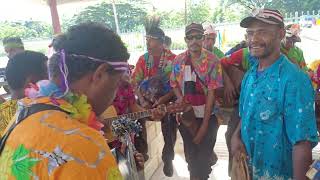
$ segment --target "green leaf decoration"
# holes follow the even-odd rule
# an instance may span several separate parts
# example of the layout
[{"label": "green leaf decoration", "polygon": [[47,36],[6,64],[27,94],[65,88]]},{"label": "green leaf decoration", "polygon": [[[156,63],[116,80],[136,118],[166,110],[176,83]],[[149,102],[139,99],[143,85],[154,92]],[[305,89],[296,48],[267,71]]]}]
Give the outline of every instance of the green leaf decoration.
[{"label": "green leaf decoration", "polygon": [[30,177],[33,176],[32,167],[36,165],[39,160],[35,158],[30,158],[29,156],[30,150],[27,149],[23,146],[25,145],[20,145],[15,151],[12,158],[13,162],[11,169],[12,171],[13,177],[14,175],[17,180],[30,180]]}]

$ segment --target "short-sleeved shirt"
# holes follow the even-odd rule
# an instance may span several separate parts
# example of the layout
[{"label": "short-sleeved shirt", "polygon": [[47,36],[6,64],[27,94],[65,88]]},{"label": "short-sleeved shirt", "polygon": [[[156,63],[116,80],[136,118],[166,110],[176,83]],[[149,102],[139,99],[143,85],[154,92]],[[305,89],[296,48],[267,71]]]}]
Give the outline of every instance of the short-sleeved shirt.
[{"label": "short-sleeved shirt", "polygon": [[232,53],[221,59],[221,62],[223,66],[233,65],[241,67],[244,71],[247,71],[256,61],[256,59],[252,56],[250,55],[249,48],[242,48]]},{"label": "short-sleeved shirt", "polygon": [[[142,57],[141,55],[139,59],[137,62],[136,66],[132,75],[132,81],[134,85],[138,85],[142,81],[159,74],[169,79],[171,71],[172,71],[172,61],[177,56],[170,51],[171,50],[165,49],[164,49],[162,55],[161,53],[161,57],[154,57],[147,52]],[[159,65],[161,66],[159,69]]]},{"label": "short-sleeved shirt", "polygon": [[309,67],[311,71],[310,74],[313,84],[315,90],[316,88],[316,90],[320,88],[320,58],[319,60],[315,60],[315,61],[311,63]]},{"label": "short-sleeved shirt", "polygon": [[307,71],[307,68],[303,53],[303,52],[299,47],[295,46],[289,49],[290,50],[285,49],[283,45],[281,47],[281,52],[286,55],[289,60],[295,64],[297,64],[302,70]]},{"label": "short-sleeved shirt", "polygon": [[[78,120],[74,119],[66,113],[58,110],[41,111],[31,115],[21,122],[12,132],[7,140],[3,151],[0,157],[0,169],[1,179],[5,180],[14,179],[64,179],[68,180],[75,179],[99,179],[118,180],[122,179],[121,175],[115,160],[106,142],[101,133]],[[19,105],[26,106],[33,104],[45,104],[54,105],[49,97],[41,97],[43,98],[32,99],[26,98],[18,102]],[[64,100],[56,100],[57,103],[67,105]]]},{"label": "short-sleeved shirt", "polygon": [[125,114],[131,112],[129,111],[130,105],[135,103],[135,96],[133,91],[133,87],[129,83],[127,84],[123,84],[119,86],[117,93],[113,102],[113,105],[116,109],[118,115],[120,115]]},{"label": "short-sleeved shirt", "polygon": [[213,52],[212,53],[216,55],[219,59],[223,58],[225,56],[223,52],[218,48],[215,46],[214,45]]},{"label": "short-sleeved shirt", "polygon": [[245,76],[242,82],[239,111],[242,122],[241,127],[241,138],[245,145],[249,158],[249,164],[252,169],[253,175],[253,180],[264,179],[293,179],[293,166],[292,153],[294,145],[301,141],[310,141],[314,147],[317,143],[317,134],[314,104],[314,91],[309,77],[295,65],[288,60],[286,56],[281,55],[279,59],[272,65],[266,69],[257,77],[257,71],[259,63],[255,63]]},{"label": "short-sleeved shirt", "polygon": [[[205,85],[205,91],[209,90],[213,90],[223,86],[222,81],[222,70],[221,65],[219,61],[214,54],[204,49],[202,49],[201,55],[199,59],[195,61],[193,59],[192,62],[193,66],[199,77]],[[171,75],[170,82],[171,87],[175,88],[177,87],[181,88],[181,89],[183,93],[185,79],[184,75],[185,75],[185,66],[187,58],[187,57],[189,53],[190,52],[186,51],[177,56],[174,61]]]}]

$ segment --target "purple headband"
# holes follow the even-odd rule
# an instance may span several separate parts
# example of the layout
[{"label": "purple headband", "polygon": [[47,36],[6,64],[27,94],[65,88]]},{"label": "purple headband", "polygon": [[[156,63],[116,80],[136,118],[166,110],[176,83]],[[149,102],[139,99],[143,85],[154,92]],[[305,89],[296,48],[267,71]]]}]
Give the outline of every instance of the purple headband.
[{"label": "purple headband", "polygon": [[[63,48],[59,53],[60,55],[59,64],[58,62],[60,73],[60,80],[62,84],[61,83],[60,87],[64,93],[63,94],[61,97],[65,96],[69,91],[68,73],[68,68],[66,64],[66,54]],[[118,61],[114,62],[110,62],[100,59],[94,58],[89,56],[73,54],[69,54],[68,56],[74,57],[85,58],[91,60],[95,62],[106,63],[111,66],[114,70],[126,72],[129,71],[129,64],[126,62]],[[51,76],[49,73],[49,77],[51,78]]]},{"label": "purple headband", "polygon": [[126,62],[119,61],[113,62],[111,62],[100,59],[88,56],[82,55],[72,54],[68,55],[72,57],[76,57],[85,58],[91,60],[95,62],[106,63],[116,70],[121,71],[128,71],[129,69],[129,64]]}]

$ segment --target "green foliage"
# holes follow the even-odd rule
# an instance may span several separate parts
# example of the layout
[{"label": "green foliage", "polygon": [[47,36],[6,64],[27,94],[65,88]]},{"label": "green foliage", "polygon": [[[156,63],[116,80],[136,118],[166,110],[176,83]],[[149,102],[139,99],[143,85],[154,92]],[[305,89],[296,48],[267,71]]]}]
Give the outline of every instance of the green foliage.
[{"label": "green foliage", "polygon": [[190,3],[189,1],[188,12],[188,20],[187,18],[188,23],[194,22],[198,23],[202,23],[208,21],[210,21],[212,16],[211,14],[212,10],[211,8],[208,0],[198,0],[198,2],[196,3]]},{"label": "green foliage", "polygon": [[184,16],[184,12],[182,11],[171,11],[169,12],[158,12],[157,15],[162,18],[161,19],[160,26],[164,28],[169,28],[171,29],[176,28],[180,28],[184,26],[185,24]]},{"label": "green foliage", "polygon": [[27,21],[23,22],[1,22],[0,25],[0,39],[2,39],[9,36],[18,36],[24,39],[39,38],[47,38],[51,36],[52,34],[52,30],[51,25],[43,22],[31,21]]},{"label": "green foliage", "polygon": [[280,10],[283,13],[288,13],[298,11],[298,12],[305,11],[309,11],[318,10],[320,9],[320,5],[319,0],[281,0],[283,1],[277,0],[226,0],[229,2],[228,3],[232,4],[236,3],[243,6],[252,8],[255,7],[262,7]]},{"label": "green foliage", "polygon": [[[112,29],[116,31],[116,28],[113,10],[112,4],[105,2],[103,2],[96,5],[90,6],[86,8],[78,14],[74,15],[72,19],[67,22],[66,26],[70,26],[70,25],[79,23],[91,21],[98,22],[105,24]],[[122,31],[129,31],[136,30],[142,27],[144,18],[147,14],[146,10],[142,8],[137,5],[129,3],[120,3],[116,5],[118,19],[121,32]]]}]

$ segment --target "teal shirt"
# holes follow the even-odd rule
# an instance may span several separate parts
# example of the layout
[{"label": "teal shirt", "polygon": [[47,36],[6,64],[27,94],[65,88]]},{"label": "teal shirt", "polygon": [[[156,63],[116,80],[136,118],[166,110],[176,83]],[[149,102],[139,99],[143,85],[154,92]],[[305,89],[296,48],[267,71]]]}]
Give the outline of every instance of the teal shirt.
[{"label": "teal shirt", "polygon": [[308,76],[295,65],[288,60],[283,54],[273,65],[263,71],[259,76],[257,75],[258,61],[254,64],[244,77],[241,90],[239,111],[242,122],[241,127],[241,138],[245,145],[247,153],[250,158],[249,163],[250,168],[253,174],[253,180],[264,179],[281,179],[285,180],[293,178],[293,169],[292,150],[294,145],[300,141],[308,141],[312,142],[313,148],[317,143],[317,134],[314,105],[314,91],[312,87],[311,81]]}]

